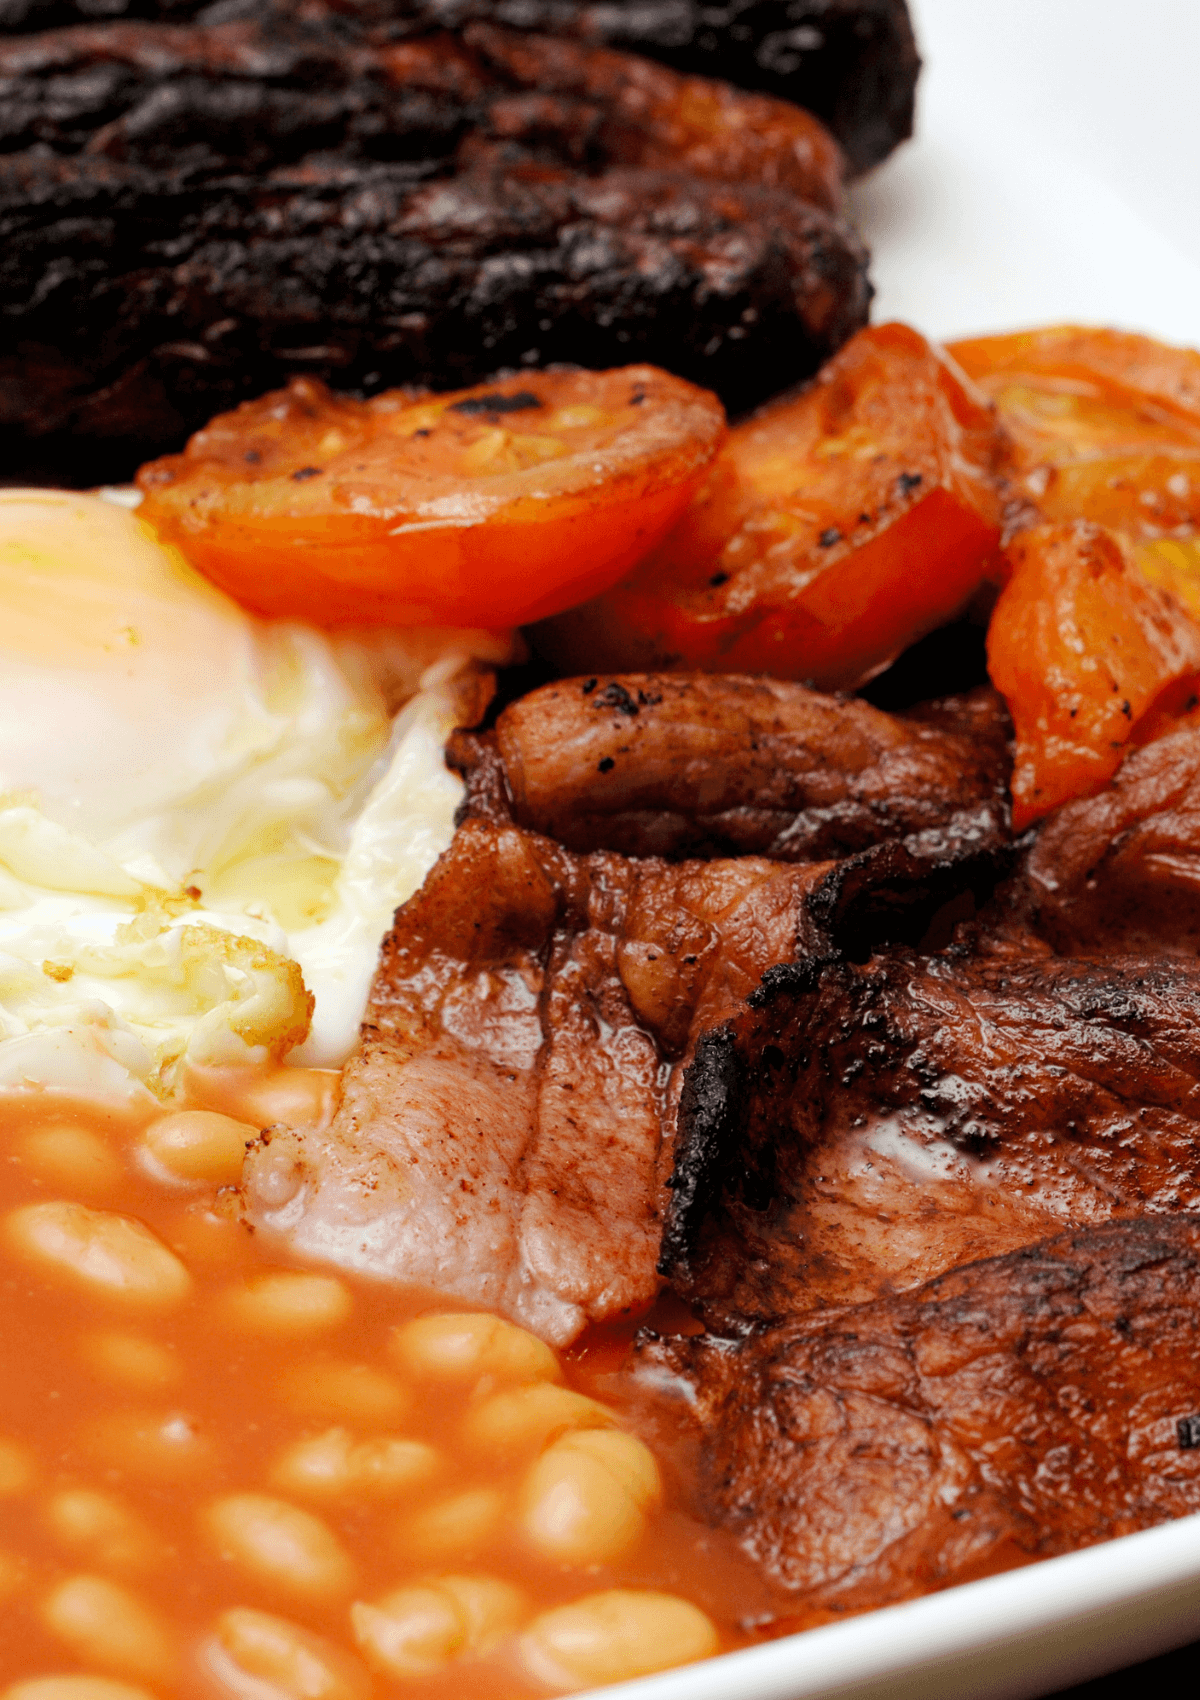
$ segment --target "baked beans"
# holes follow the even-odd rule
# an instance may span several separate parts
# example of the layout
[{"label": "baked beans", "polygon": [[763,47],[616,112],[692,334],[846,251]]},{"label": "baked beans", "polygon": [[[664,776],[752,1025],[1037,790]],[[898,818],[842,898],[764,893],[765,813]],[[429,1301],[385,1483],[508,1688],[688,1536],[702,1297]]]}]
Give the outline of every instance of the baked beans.
[{"label": "baked beans", "polygon": [[290,1116],[328,1114],[331,1077],[298,1071],[209,1080],[193,1102],[143,1117],[34,1092],[0,1099],[0,1468],[0,1698],[11,1700],[368,1700],[393,1694],[449,1700],[521,1700],[645,1673],[745,1642],[760,1586],[732,1544],[686,1515],[675,1440],[641,1432],[612,1392],[621,1340],[598,1336],[567,1358],[499,1317],[449,1308],[434,1297],[289,1264],[240,1223],[233,1189],[247,1141],[281,1104]]}]

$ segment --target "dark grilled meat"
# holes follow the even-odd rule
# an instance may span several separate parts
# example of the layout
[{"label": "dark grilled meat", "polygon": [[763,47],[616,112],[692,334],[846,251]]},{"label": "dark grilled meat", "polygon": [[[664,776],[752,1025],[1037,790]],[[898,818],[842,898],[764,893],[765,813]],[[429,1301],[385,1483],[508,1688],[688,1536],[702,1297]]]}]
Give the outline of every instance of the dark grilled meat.
[{"label": "dark grilled meat", "polygon": [[210,0],[0,0],[0,32],[32,32],[117,19],[138,19],[187,22],[205,8]]},{"label": "dark grilled meat", "polygon": [[[503,22],[552,32],[568,30],[622,49],[647,55],[681,72],[722,77],[740,87],[760,90],[791,101],[819,116],[841,143],[856,174],[872,167],[912,134],[915,87],[920,64],[905,0],[729,0],[715,5],[706,0],[602,0],[483,0],[429,0],[440,16],[485,12]],[[355,0],[390,10],[395,0]]]},{"label": "dark grilled meat", "polygon": [[[810,114],[782,101],[740,91],[721,81],[680,75],[625,53],[473,23],[461,36],[496,88],[482,97],[479,129],[505,149],[544,150],[591,168],[617,164],[681,171],[704,178],[787,189],[802,199],[836,214],[841,209],[844,157],[830,133]],[[380,55],[401,63],[416,43]]]},{"label": "dark grilled meat", "polygon": [[844,855],[915,832],[1004,831],[1009,763],[1007,718],[1000,698],[988,688],[893,717],[858,699],[833,698],[791,683],[732,675],[642,675],[574,678],[544,687],[507,707],[486,739],[459,737],[450,760],[468,773],[468,810],[495,818],[497,805],[515,821],[579,851],[609,849],[636,856],[759,854],[794,863]]},{"label": "dark grilled meat", "polygon": [[1061,954],[1098,950],[1192,957],[1200,951],[1200,726],[1187,726],[1128,755],[1109,787],[1098,795],[1063,806],[1044,823],[1027,857],[1022,878],[1008,895],[1011,913]]},{"label": "dark grilled meat", "polygon": [[843,225],[784,191],[724,185],[681,176],[619,169],[595,177],[546,169],[528,176],[480,173],[424,183],[413,165],[299,165],[259,183],[243,177],[193,182],[100,158],[55,159],[23,153],[0,169],[0,284],[8,347],[0,359],[0,446],[12,470],[37,457],[67,479],[88,484],[128,474],[138,460],[173,446],[214,414],[305,371],[344,388],[370,390],[417,380],[450,387],[475,383],[498,367],[566,360],[602,368],[645,359],[715,388],[733,403],[819,362],[865,315],[864,255]]},{"label": "dark grilled meat", "polygon": [[775,968],[729,1027],[701,1038],[684,1090],[673,1204],[664,1245],[663,1269],[715,1327],[799,1314],[822,1304],[860,1302],[891,1288],[907,1288],[975,1258],[1016,1248],[1067,1224],[1200,1208],[1200,964],[1123,958],[1093,960],[973,958],[955,950],[931,958],[896,949],[865,962]]},{"label": "dark grilled meat", "polygon": [[781,188],[833,213],[841,207],[842,156],[831,136],[812,116],[781,102],[697,78],[685,78],[625,54],[478,25],[394,45],[353,39],[293,19],[180,29],[170,25],[122,24],[65,30],[0,44],[0,155],[32,147],[65,155],[86,153],[173,171],[246,172],[286,165],[318,150],[346,159],[420,162],[429,171],[459,151],[456,168],[488,156],[508,165],[538,159],[597,172],[616,165],[682,171],[689,176]]},{"label": "dark grilled meat", "polygon": [[418,1284],[502,1312],[556,1343],[566,1344],[585,1324],[647,1305],[658,1289],[657,1262],[682,1070],[697,1033],[720,1022],[743,1002],[769,963],[791,959],[806,950],[803,900],[827,868],[785,868],[759,860],[671,865],[601,854],[581,859],[518,829],[467,823],[416,895],[399,912],[384,945],[358,1052],[345,1067],[340,1109],[326,1134],[273,1130],[247,1160],[244,1193],[249,1219],[298,1253],[378,1276]]},{"label": "dark grilled meat", "polygon": [[786,1322],[734,1343],[712,1338],[646,1344],[645,1357],[690,1381],[702,1438],[700,1497],[703,1513],[732,1531],[772,1579],[795,1592],[797,1626],[845,1612],[862,1611],[1200,1511],[1200,1454],[1191,1441],[1200,1392],[1200,1217],[1124,1221],[1069,1234],[955,1271],[909,1294]]},{"label": "dark grilled meat", "polygon": [[129,475],[138,460],[173,447],[215,413],[305,373],[362,392],[415,381],[443,388],[475,383],[501,367],[563,361],[608,368],[644,358],[716,389],[740,408],[813,369],[864,321],[869,294],[862,246],[828,207],[838,197],[836,149],[807,115],[605,52],[487,29],[385,45],[286,19],[214,26],[114,25],[14,39],[0,47],[0,303],[6,331],[0,361],[0,443],[10,476],[33,463],[76,483]]},{"label": "dark grilled meat", "polygon": [[187,28],[155,23],[122,23],[61,30],[0,43],[0,155],[32,149],[68,157],[82,154],[179,174],[257,173],[294,162],[309,153],[328,150],[348,159],[410,160],[429,170],[452,155],[468,126],[481,120],[489,78],[452,36],[413,43],[386,53],[330,32],[283,20]]},{"label": "dark grilled meat", "polygon": [[198,18],[257,20],[268,14],[319,17],[347,36],[350,28],[397,38],[481,20],[618,48],[654,59],[685,74],[722,78],[738,87],[765,92],[817,114],[840,141],[855,171],[866,170],[912,133],[914,87],[920,65],[904,0],[755,0],[739,0],[717,7],[694,0],[620,0],[615,4],[579,4],[577,0],[342,0],[325,7],[312,0],[220,0],[215,4],[194,0],[0,0],[0,30],[41,30],[108,19],[153,19],[174,23]]}]

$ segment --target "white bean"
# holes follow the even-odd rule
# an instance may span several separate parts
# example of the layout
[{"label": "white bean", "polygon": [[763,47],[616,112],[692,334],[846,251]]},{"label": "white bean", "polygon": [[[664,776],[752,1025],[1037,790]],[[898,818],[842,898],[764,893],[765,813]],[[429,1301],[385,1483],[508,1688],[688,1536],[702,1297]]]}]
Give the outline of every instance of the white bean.
[{"label": "white bean", "polygon": [[483,1452],[488,1458],[499,1461],[541,1450],[567,1430],[615,1426],[615,1414],[596,1400],[547,1381],[496,1394],[469,1409],[460,1432],[463,1445],[470,1450]]},{"label": "white bean", "polygon": [[17,1150],[23,1164],[35,1173],[41,1181],[87,1199],[104,1199],[117,1195],[125,1177],[124,1165],[108,1143],[91,1129],[64,1123],[32,1130],[20,1141]]},{"label": "white bean", "polygon": [[496,1533],[504,1516],[505,1500],[500,1492],[490,1489],[472,1489],[435,1503],[401,1524],[397,1533],[399,1550],[409,1558],[432,1563],[471,1556],[487,1544]]},{"label": "white bean", "polygon": [[637,1546],[645,1531],[648,1513],[661,1498],[661,1478],[652,1454],[637,1438],[617,1430],[587,1430],[564,1435],[535,1462],[525,1479],[520,1496],[519,1521],[528,1544],[542,1556],[562,1564],[591,1565],[612,1562]]},{"label": "white bean", "polygon": [[222,1613],[212,1637],[201,1647],[201,1662],[223,1690],[237,1696],[281,1695],[293,1700],[368,1700],[373,1685],[357,1659],[318,1636],[289,1621],[256,1610],[237,1608]]},{"label": "white bean", "polygon": [[529,1611],[523,1593],[499,1579],[486,1576],[447,1576],[427,1585],[398,1589],[375,1603],[357,1602],[351,1608],[352,1626],[360,1649],[375,1668],[394,1676],[420,1676],[434,1673],[458,1657],[485,1654],[517,1629]]},{"label": "white bean", "polygon": [[347,1320],[352,1312],[351,1295],[343,1283],[334,1277],[313,1273],[283,1270],[257,1275],[224,1294],[222,1304],[225,1317],[234,1325],[245,1330],[277,1335],[300,1336],[325,1332]]},{"label": "white bean", "polygon": [[155,1700],[145,1689],[107,1678],[87,1675],[59,1675],[21,1680],[5,1689],[0,1700]]},{"label": "white bean", "polygon": [[352,1561],[328,1526],[314,1515],[281,1499],[249,1493],[225,1496],[211,1504],[202,1520],[213,1546],[220,1555],[255,1577],[296,1598],[316,1600],[335,1598],[351,1591],[356,1576]]},{"label": "white bean", "polygon": [[147,1128],[144,1135],[145,1146],[151,1158],[174,1179],[217,1186],[234,1185],[240,1180],[247,1145],[257,1139],[258,1127],[216,1112],[204,1111],[181,1111],[161,1117]]},{"label": "white bean", "polygon": [[46,1504],[45,1516],[48,1529],[61,1544],[73,1553],[107,1570],[142,1573],[152,1570],[165,1556],[164,1545],[122,1500],[113,1494],[86,1488],[59,1490]]},{"label": "white bean", "polygon": [[177,1670],[177,1654],[173,1639],[156,1614],[129,1591],[102,1577],[84,1575],[69,1579],[55,1588],[43,1603],[42,1618],[47,1627],[81,1661],[121,1675],[168,1683]]},{"label": "white bean", "polygon": [[431,1479],[442,1462],[436,1450],[423,1442],[386,1435],[357,1440],[345,1429],[335,1427],[318,1436],[295,1443],[276,1461],[271,1473],[271,1484],[286,1491],[323,1499],[359,1497],[374,1500],[390,1500]]},{"label": "white bean", "polygon": [[16,1441],[0,1437],[0,1499],[22,1495],[34,1487],[38,1472],[34,1455],[28,1447]]},{"label": "white bean", "polygon": [[376,1604],[356,1601],[351,1608],[351,1625],[359,1648],[373,1667],[390,1675],[422,1677],[439,1669],[465,1650],[465,1637],[454,1601],[433,1587],[414,1587],[400,1590]]},{"label": "white bean", "polygon": [[107,1380],[136,1391],[151,1392],[171,1386],[180,1379],[181,1369],[178,1360],[167,1347],[144,1336],[117,1330],[85,1335],[80,1344],[80,1351],[88,1366]]},{"label": "white bean", "polygon": [[259,1129],[281,1123],[293,1127],[322,1127],[329,1121],[335,1108],[341,1084],[341,1071],[284,1067],[266,1079],[256,1070],[253,1085],[242,1097],[236,1107],[242,1115]]},{"label": "white bean", "polygon": [[345,1360],[317,1357],[303,1360],[285,1371],[277,1383],[278,1394],[286,1406],[299,1416],[335,1422],[350,1421],[364,1425],[392,1425],[404,1418],[411,1404],[411,1396],[407,1389],[390,1376],[368,1364]]},{"label": "white bean", "polygon": [[621,1682],[713,1655],[718,1649],[718,1636],[709,1618],[691,1603],[666,1593],[614,1590],[591,1595],[538,1617],[520,1641],[527,1667],[538,1680],[558,1689],[575,1690]]},{"label": "white bean", "polygon": [[489,1376],[501,1382],[560,1381],[563,1374],[552,1348],[525,1330],[488,1313],[447,1313],[419,1317],[393,1330],[389,1347],[394,1360],[412,1373],[432,1379],[467,1381]]},{"label": "white bean", "polygon": [[63,1200],[23,1206],[9,1214],[5,1226],[9,1244],[28,1259],[70,1280],[94,1296],[118,1300],[137,1309],[166,1309],[179,1303],[191,1293],[191,1277],[178,1258],[141,1221]]},{"label": "white bean", "polygon": [[528,1615],[529,1607],[524,1593],[509,1583],[487,1575],[446,1575],[438,1579],[437,1586],[455,1601],[465,1626],[468,1647],[472,1652],[487,1653],[499,1641],[515,1630]]}]

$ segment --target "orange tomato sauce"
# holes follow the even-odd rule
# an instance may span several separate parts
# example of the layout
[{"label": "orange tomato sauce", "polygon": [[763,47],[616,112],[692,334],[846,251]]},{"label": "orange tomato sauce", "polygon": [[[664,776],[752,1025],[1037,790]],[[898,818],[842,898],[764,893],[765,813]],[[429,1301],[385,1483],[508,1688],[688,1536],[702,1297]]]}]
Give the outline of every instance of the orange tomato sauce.
[{"label": "orange tomato sauce", "polygon": [[[32,1091],[0,1100],[0,1691],[21,1679],[86,1675],[123,1683],[151,1697],[304,1694],[307,1700],[356,1700],[393,1694],[499,1699],[548,1694],[571,1685],[530,1659],[546,1612],[611,1590],[654,1591],[688,1603],[673,1630],[683,1657],[739,1645],[770,1631],[772,1606],[746,1557],[689,1511],[687,1438],[669,1422],[648,1426],[617,1369],[632,1328],[591,1337],[565,1361],[507,1324],[478,1363],[420,1319],[462,1312],[435,1296],[294,1266],[238,1220],[233,1189],[173,1180],[147,1158],[146,1133],[157,1117]],[[599,1434],[633,1500],[605,1558],[563,1553],[538,1506],[535,1470],[554,1472],[555,1445],[596,1447]],[[191,1102],[261,1127],[286,1095],[289,1114],[326,1115],[335,1076],[287,1070],[201,1081]],[[400,1658],[426,1664],[399,1674],[380,1663],[380,1601],[403,1623],[425,1610],[424,1638],[399,1635]],[[84,1273],[64,1261],[64,1223],[103,1225]],[[127,1219],[104,1262],[109,1213]],[[113,1271],[133,1246],[134,1276],[122,1286]],[[575,1687],[622,1674],[599,1663]]]}]

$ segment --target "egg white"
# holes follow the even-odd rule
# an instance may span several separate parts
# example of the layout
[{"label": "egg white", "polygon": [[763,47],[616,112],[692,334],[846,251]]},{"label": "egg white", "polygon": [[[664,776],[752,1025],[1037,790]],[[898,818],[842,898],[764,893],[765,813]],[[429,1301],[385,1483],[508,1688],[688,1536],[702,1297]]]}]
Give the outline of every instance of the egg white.
[{"label": "egg white", "polygon": [[273,1056],[321,1067],[341,1064],[354,1041],[383,932],[450,839],[462,785],[443,765],[444,742],[458,719],[459,678],[472,659],[505,660],[510,648],[506,633],[425,631],[335,635],[249,615],[163,546],[123,501],[62,491],[0,490],[0,1087],[53,1086],[74,1091],[168,1093],[180,1065],[257,1063]]}]

